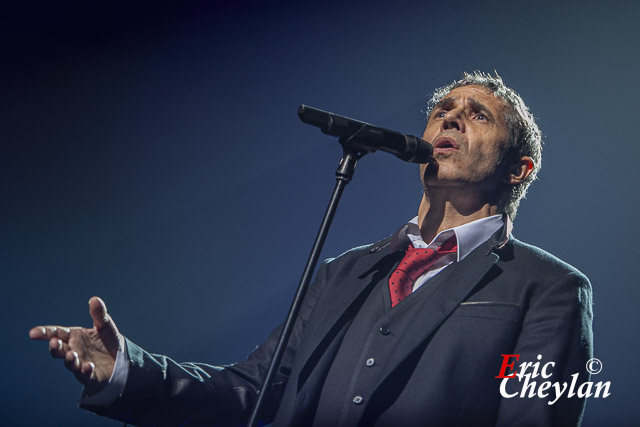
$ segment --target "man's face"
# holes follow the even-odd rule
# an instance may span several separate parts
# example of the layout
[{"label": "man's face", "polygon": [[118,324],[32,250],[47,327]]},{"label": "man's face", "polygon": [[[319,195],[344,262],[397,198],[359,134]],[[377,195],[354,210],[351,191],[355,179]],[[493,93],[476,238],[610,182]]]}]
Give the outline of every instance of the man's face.
[{"label": "man's face", "polygon": [[433,145],[435,162],[420,167],[423,185],[431,187],[469,185],[488,192],[495,192],[502,178],[498,166],[500,155],[508,140],[508,132],[505,120],[506,103],[481,86],[471,85],[457,88],[449,93],[434,107],[423,135],[424,139]]}]

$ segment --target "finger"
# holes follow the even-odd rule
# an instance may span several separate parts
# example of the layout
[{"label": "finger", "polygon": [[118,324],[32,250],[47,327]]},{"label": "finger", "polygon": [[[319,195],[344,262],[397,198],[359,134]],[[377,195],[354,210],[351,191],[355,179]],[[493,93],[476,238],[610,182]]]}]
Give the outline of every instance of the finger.
[{"label": "finger", "polygon": [[80,372],[81,368],[81,363],[79,359],[78,353],[74,351],[68,351],[64,356],[66,368],[73,372]]},{"label": "finger", "polygon": [[77,327],[73,328],[61,326],[45,326],[44,328],[48,337],[56,337],[62,339],[63,342],[68,342],[70,333],[72,329],[78,329]]},{"label": "finger", "polygon": [[32,328],[29,332],[29,338],[36,340],[46,340],[55,337],[59,338],[66,342],[69,338],[70,333],[72,329],[77,329],[77,327],[70,327],[47,325],[49,326],[39,326]]},{"label": "finger", "polygon": [[93,379],[94,377],[95,366],[93,362],[83,362],[81,368],[81,372],[84,377],[89,380]]},{"label": "finger", "polygon": [[90,314],[93,320],[94,326],[99,329],[107,325],[110,321],[110,317],[107,313],[106,305],[102,299],[94,296],[89,301],[89,308]]},{"label": "finger", "polygon": [[50,338],[47,335],[47,331],[44,326],[38,326],[33,328],[29,331],[29,335],[30,339],[37,340],[42,340]]},{"label": "finger", "polygon": [[55,337],[52,337],[49,342],[49,351],[52,357],[57,358],[65,358],[66,354],[70,349],[69,346],[60,339]]}]

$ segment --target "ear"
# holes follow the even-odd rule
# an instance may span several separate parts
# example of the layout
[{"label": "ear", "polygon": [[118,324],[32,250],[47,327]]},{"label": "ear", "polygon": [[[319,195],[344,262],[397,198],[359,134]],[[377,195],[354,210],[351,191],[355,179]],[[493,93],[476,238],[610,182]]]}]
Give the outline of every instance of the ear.
[{"label": "ear", "polygon": [[507,169],[507,173],[503,179],[504,182],[512,185],[516,185],[522,182],[532,173],[534,164],[532,159],[528,156],[522,156],[517,162],[512,165]]}]

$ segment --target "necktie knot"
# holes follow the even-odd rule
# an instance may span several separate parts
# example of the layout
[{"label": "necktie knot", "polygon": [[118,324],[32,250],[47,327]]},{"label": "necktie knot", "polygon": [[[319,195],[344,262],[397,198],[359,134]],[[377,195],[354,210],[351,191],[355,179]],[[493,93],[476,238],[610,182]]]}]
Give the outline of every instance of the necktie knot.
[{"label": "necktie knot", "polygon": [[415,248],[410,244],[405,255],[394,272],[390,275],[389,284],[392,307],[396,305],[412,292],[415,281],[426,272],[438,260],[444,256],[450,254],[458,252],[455,234],[436,249],[428,248]]}]

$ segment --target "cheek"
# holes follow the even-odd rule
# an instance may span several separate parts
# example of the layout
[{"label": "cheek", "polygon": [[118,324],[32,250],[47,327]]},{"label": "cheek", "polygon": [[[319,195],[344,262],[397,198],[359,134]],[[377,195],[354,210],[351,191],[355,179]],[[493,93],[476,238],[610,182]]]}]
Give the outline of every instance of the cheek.
[{"label": "cheek", "polygon": [[500,147],[495,147],[487,156],[488,161],[492,163],[494,165],[498,165],[499,161],[501,157],[502,149],[501,145]]},{"label": "cheek", "polygon": [[431,143],[431,139],[433,139],[438,132],[438,127],[431,122],[429,122],[426,127],[423,133],[422,138],[427,141]]},{"label": "cheek", "polygon": [[475,162],[475,169],[479,175],[493,175],[497,170],[499,162],[500,154],[500,150],[489,150],[481,152]]}]

